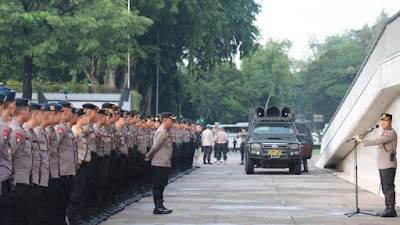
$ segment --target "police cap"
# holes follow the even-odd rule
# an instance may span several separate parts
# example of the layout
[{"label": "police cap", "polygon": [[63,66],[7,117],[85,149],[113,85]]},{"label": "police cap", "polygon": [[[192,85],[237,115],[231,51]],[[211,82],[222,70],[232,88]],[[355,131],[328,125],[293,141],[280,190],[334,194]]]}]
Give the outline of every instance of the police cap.
[{"label": "police cap", "polygon": [[387,113],[383,113],[382,115],[381,113],[381,120],[387,120],[385,121],[389,120],[392,120],[392,115]]},{"label": "police cap", "polygon": [[15,98],[16,106],[17,107],[29,107],[31,102],[29,99],[23,98],[17,98],[16,100]]},{"label": "police cap", "polygon": [[63,112],[64,110],[63,106],[57,103],[53,102],[54,103],[49,103],[50,107],[53,106],[54,107],[54,111],[57,112]]},{"label": "police cap", "polygon": [[168,112],[164,112],[160,114],[161,119],[167,118],[171,118],[173,120],[177,119],[175,118],[177,117],[173,115],[175,114]]},{"label": "police cap", "polygon": [[62,100],[63,101],[58,101],[58,105],[59,103],[62,107],[67,108],[72,108],[73,106],[71,105],[73,104],[68,101]]},{"label": "police cap", "polygon": [[95,111],[99,110],[99,107],[95,105],[90,103],[87,103],[82,105],[83,109],[86,109],[97,110]]},{"label": "police cap", "polygon": [[0,92],[4,93],[5,95],[6,93],[6,98],[5,102],[10,102],[15,101],[16,92],[9,88],[5,87],[1,87],[0,90]]},{"label": "police cap", "polygon": [[40,110],[43,111],[45,107],[46,106],[44,106],[40,104],[34,103],[32,102],[29,106],[30,110],[32,111],[36,110]]}]

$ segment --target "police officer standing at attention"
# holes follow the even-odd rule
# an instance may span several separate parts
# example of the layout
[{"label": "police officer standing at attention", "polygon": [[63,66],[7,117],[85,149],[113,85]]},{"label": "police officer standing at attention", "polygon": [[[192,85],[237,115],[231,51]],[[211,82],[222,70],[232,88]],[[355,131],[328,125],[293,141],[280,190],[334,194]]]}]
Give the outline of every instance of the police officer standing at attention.
[{"label": "police officer standing at attention", "polygon": [[15,108],[15,92],[8,89],[0,89],[0,113],[0,130],[2,133],[0,137],[3,137],[2,141],[0,141],[0,180],[1,184],[0,189],[1,192],[0,197],[0,217],[3,223],[8,225],[10,217],[10,207],[11,185],[12,181],[11,177],[12,169],[12,158],[10,144],[10,138],[11,130],[7,122],[7,118],[13,115]]},{"label": "police officer standing at attention", "polygon": [[155,205],[154,214],[169,214],[173,212],[164,207],[163,202],[163,194],[164,190],[168,183],[168,177],[171,171],[171,160],[173,151],[172,148],[172,142],[169,130],[172,126],[173,122],[176,118],[172,113],[167,112],[163,112],[161,115],[162,124],[157,130],[154,137],[154,141],[152,146],[150,150],[146,155],[145,160],[150,161],[154,169],[153,172],[153,196]]},{"label": "police officer standing at attention", "polygon": [[364,140],[358,135],[353,137],[360,143],[364,143],[364,146],[371,146],[378,145],[378,151],[377,166],[379,170],[381,180],[382,190],[385,196],[385,201],[386,207],[381,213],[377,214],[382,217],[396,217],[397,215],[395,208],[395,189],[394,182],[397,165],[396,153],[397,143],[397,135],[396,131],[392,127],[392,114],[383,113],[381,116],[381,120],[380,124],[384,131],[380,137],[376,139],[372,140]]},{"label": "police officer standing at attention", "polygon": [[16,98],[16,108],[10,127],[12,130],[10,143],[12,155],[14,174],[15,178],[14,183],[15,186],[12,192],[11,210],[11,224],[29,224],[30,220],[28,212],[27,214],[28,208],[27,199],[29,199],[32,194],[32,168],[33,164],[32,153],[32,143],[27,134],[23,129],[22,125],[29,120],[30,116],[29,108],[30,102],[28,99],[20,98]]},{"label": "police officer standing at attention", "polygon": [[64,110],[61,116],[61,122],[55,126],[57,136],[59,157],[60,169],[60,184],[59,193],[61,200],[59,207],[57,210],[57,224],[65,224],[66,214],[66,210],[68,206],[69,201],[72,188],[74,184],[74,177],[76,174],[76,169],[77,161],[75,157],[74,147],[75,143],[74,136],[71,129],[66,125],[72,118],[72,104],[67,101],[60,101],[58,102],[64,109]]}]

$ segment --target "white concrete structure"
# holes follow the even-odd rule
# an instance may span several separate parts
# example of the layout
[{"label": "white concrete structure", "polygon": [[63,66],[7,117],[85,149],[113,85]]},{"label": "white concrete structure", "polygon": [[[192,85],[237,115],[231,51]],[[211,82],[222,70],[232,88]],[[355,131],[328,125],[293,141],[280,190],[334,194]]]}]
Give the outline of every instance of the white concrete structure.
[{"label": "white concrete structure", "polygon": [[[354,180],[354,155],[352,151],[353,142],[345,143],[346,140],[372,126],[379,123],[380,114],[384,112],[393,114],[393,127],[400,135],[400,20],[400,12],[389,20],[379,38],[375,44],[333,117],[326,131],[322,140],[320,157],[316,164],[320,168],[332,166],[343,172],[342,175],[352,181]],[[381,193],[379,187],[380,183],[379,174],[376,165],[377,152],[376,147],[364,147],[360,144],[357,148],[358,154],[358,165],[359,185],[375,193]],[[378,128],[366,136],[366,138],[374,138],[382,134],[382,129]],[[396,184],[396,192],[400,195],[400,182],[399,175],[397,175]],[[399,146],[397,158],[400,159]]]}]

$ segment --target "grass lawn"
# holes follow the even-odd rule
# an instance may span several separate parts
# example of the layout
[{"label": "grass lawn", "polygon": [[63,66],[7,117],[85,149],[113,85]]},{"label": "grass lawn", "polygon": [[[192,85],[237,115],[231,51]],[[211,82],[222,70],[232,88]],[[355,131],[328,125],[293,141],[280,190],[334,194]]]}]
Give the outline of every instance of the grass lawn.
[{"label": "grass lawn", "polygon": [[312,155],[319,155],[320,153],[320,149],[313,149]]}]

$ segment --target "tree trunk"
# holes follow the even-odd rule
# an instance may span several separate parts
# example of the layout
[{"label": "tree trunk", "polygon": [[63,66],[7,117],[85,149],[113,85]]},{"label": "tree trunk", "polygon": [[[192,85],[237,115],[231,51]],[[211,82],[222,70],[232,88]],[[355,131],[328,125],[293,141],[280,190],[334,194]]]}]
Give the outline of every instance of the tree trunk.
[{"label": "tree trunk", "polygon": [[153,85],[151,82],[150,84],[148,84],[146,93],[144,97],[142,102],[143,102],[144,115],[148,115],[151,114],[151,105],[152,101]]},{"label": "tree trunk", "polygon": [[93,56],[91,60],[91,63],[90,68],[84,67],[82,69],[86,76],[91,82],[92,84],[96,85],[100,85],[99,79],[97,77],[95,73],[96,73],[97,61],[96,57]]},{"label": "tree trunk", "polygon": [[22,92],[23,90],[23,98],[26,98],[32,100],[32,75],[33,65],[33,61],[32,57],[25,56],[24,59],[24,74],[23,87]]},{"label": "tree trunk", "polygon": [[108,77],[107,81],[108,80],[107,84],[109,87],[116,88],[116,78],[117,68],[114,68],[110,69]]}]

